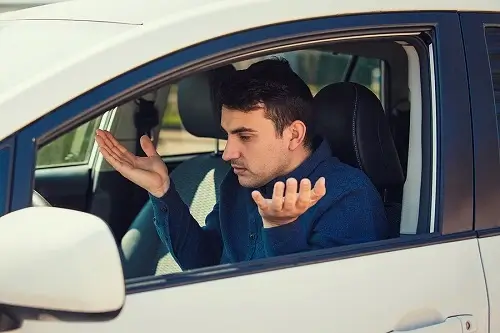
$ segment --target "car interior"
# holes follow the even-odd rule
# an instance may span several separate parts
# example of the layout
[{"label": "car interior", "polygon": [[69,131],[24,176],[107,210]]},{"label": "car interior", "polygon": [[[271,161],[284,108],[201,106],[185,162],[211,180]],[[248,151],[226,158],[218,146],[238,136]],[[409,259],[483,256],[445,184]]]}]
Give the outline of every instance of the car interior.
[{"label": "car interior", "polygon": [[[218,197],[218,187],[230,167],[221,157],[226,137],[220,126],[221,106],[217,98],[217,85],[232,71],[243,68],[265,56],[277,55],[287,57],[290,53],[266,54],[264,49],[261,57],[246,58],[242,56],[235,61],[203,70],[166,84],[142,97],[120,105],[100,116],[99,120],[85,135],[90,136],[87,155],[83,162],[39,166],[35,173],[35,188],[32,205],[49,205],[86,211],[99,216],[108,223],[122,254],[124,273],[127,279],[180,272],[181,270],[158,237],[153,222],[153,211],[146,192],[125,179],[108,165],[97,152],[92,135],[97,127],[110,130],[123,145],[138,155],[143,154],[137,141],[141,134],[149,134],[168,167],[171,178],[194,218],[202,225]],[[422,121],[423,107],[421,87],[421,67],[425,60],[426,50],[408,41],[390,39],[372,40],[345,41],[319,47],[293,50],[297,54],[303,54],[301,67],[290,62],[293,68],[313,69],[324,76],[322,85],[314,87],[314,123],[313,130],[327,139],[334,155],[344,162],[365,172],[375,185],[384,201],[391,228],[391,238],[429,232],[428,219],[422,216],[420,204],[427,192],[423,174],[426,170],[422,166],[426,149],[422,141]],[[169,104],[177,107],[183,134],[193,140],[204,140],[204,148],[164,156],[159,147],[165,140],[165,127],[163,123]],[[368,81],[376,82],[375,88],[355,76],[363,59],[374,59],[379,67],[379,78],[368,77]],[[343,67],[329,75],[326,56],[315,62],[312,53],[344,58]],[[183,144],[181,139],[172,138],[169,147]]]}]

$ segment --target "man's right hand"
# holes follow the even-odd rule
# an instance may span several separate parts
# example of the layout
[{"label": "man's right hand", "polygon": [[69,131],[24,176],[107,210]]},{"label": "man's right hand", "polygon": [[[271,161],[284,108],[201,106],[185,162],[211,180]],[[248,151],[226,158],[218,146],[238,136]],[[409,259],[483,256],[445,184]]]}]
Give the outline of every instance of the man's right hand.
[{"label": "man's right hand", "polygon": [[146,157],[139,157],[132,154],[115,139],[110,132],[98,129],[96,132],[96,141],[99,147],[101,153],[108,163],[122,175],[137,185],[143,188],[154,196],[160,198],[167,192],[170,186],[170,181],[167,167],[155,149],[150,139],[145,135],[141,137],[140,142],[142,149],[146,153]]}]

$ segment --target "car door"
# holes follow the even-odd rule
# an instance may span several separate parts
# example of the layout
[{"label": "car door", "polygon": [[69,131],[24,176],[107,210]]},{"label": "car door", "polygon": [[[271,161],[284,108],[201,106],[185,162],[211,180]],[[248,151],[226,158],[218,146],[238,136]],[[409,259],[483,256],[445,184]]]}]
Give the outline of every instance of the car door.
[{"label": "car door", "polygon": [[[216,54],[221,62],[234,49],[245,50],[242,56],[271,49],[264,36],[273,36],[273,47],[296,45],[306,37],[307,44],[322,43],[321,35],[327,33],[348,35],[353,38],[408,35],[411,42],[417,36],[424,53],[407,55],[414,66],[411,79],[422,83],[411,87],[421,92],[423,148],[422,172],[431,175],[422,178],[420,204],[418,224],[413,233],[390,240],[265,259],[252,262],[218,266],[163,276],[147,276],[127,281],[126,306],[114,321],[81,323],[25,321],[16,332],[130,332],[161,330],[195,332],[276,332],[394,332],[403,331],[428,332],[488,332],[488,299],[478,243],[473,227],[473,157],[468,85],[459,18],[457,13],[399,13],[337,16],[295,21],[296,16],[306,19],[303,11],[291,6],[287,24],[274,22],[276,3],[259,3],[258,11],[267,13],[265,25],[208,41],[153,61],[135,70],[135,82],[127,76],[114,79],[81,96],[82,104],[104,100],[168,70],[176,69],[174,58],[196,63]],[[17,135],[19,145],[26,144],[56,119],[72,119],[83,112],[70,107],[62,108],[38,121],[44,125],[28,127]],[[20,178],[30,176],[32,157],[14,161],[14,168],[19,171],[12,180],[14,200],[18,205],[31,190]],[[229,23],[212,11],[204,20],[227,25],[230,30],[238,28],[238,23]],[[155,35],[165,36],[173,27],[167,26],[165,31],[154,31]],[[232,7],[235,15],[246,7]],[[36,153],[34,147],[26,153]]]},{"label": "car door", "polygon": [[499,152],[500,98],[500,13],[462,13],[461,17],[470,86],[470,96],[473,119],[475,172],[475,227],[479,236],[479,243],[488,291],[490,311],[490,332],[500,331],[500,273],[497,268],[500,255],[500,210],[499,206],[500,198],[500,156]]},{"label": "car door", "polygon": [[110,112],[83,124],[39,149],[37,153],[35,177],[35,189],[54,206],[84,211],[88,211],[92,197],[92,171],[97,162],[97,150],[94,141],[96,128],[105,128],[110,119]]}]

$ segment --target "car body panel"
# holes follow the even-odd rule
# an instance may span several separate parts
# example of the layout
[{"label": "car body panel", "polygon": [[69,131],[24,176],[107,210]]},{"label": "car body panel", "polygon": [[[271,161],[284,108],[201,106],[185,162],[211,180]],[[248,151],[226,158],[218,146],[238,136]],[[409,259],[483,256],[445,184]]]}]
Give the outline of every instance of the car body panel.
[{"label": "car body panel", "polygon": [[464,314],[473,315],[478,332],[487,332],[488,304],[477,240],[471,239],[447,243],[301,266],[285,269],[205,282],[128,295],[125,306],[117,319],[104,323],[41,323],[27,320],[19,333],[97,332],[133,332],[159,330],[166,330],[190,332],[312,332],[345,332],[368,333],[421,328],[444,322],[447,318]]},{"label": "car body panel", "polygon": [[[268,270],[243,272],[242,266],[222,266],[214,274],[204,271],[189,273],[200,280],[195,282],[185,280],[173,286],[169,276],[137,282],[137,288],[127,296],[126,305],[117,319],[108,322],[72,323],[27,321],[16,332],[132,332],[156,329],[193,331],[197,330],[250,332],[261,331],[317,331],[386,332],[436,326],[455,316],[471,315],[478,332],[488,332],[490,306],[497,306],[491,299],[497,289],[495,285],[491,294],[486,283],[498,280],[496,269],[491,265],[498,256],[496,239],[478,241],[473,229],[473,178],[472,143],[465,63],[458,24],[458,14],[443,15],[448,21],[438,28],[437,53],[445,58],[453,52],[460,69],[455,71],[445,59],[437,59],[430,82],[436,83],[437,101],[433,100],[439,122],[436,158],[438,183],[429,200],[436,200],[437,231],[468,233],[462,238],[443,238],[438,244],[426,244],[425,236],[405,245],[405,239],[398,239],[388,248],[375,248],[369,254],[347,250],[337,257],[325,255],[309,262],[295,263]],[[48,132],[73,120],[104,100],[124,91],[133,89],[167,70],[173,71],[217,53],[222,46],[216,44],[217,38],[248,29],[304,19],[359,13],[376,13],[388,11],[415,11],[414,5],[391,0],[383,3],[317,1],[314,5],[301,1],[222,1],[216,2],[188,1],[177,11],[172,10],[179,2],[168,3],[123,1],[113,12],[109,2],[102,6],[104,11],[92,14],[91,7],[96,1],[60,3],[52,14],[47,7],[0,15],[0,28],[6,29],[26,50],[33,39],[33,29],[48,27],[53,30],[34,62],[45,65],[17,69],[23,74],[17,77],[16,68],[8,74],[19,79],[12,85],[0,78],[0,116],[15,114],[0,123],[0,140],[12,135],[16,141],[15,171],[13,179],[12,210],[27,206],[32,186],[32,169],[37,140]],[[500,3],[484,0],[477,4],[462,0],[454,4],[425,0],[417,10],[500,10]],[[71,42],[76,47],[62,54],[44,49],[56,43],[62,26],[82,34]],[[203,41],[209,45],[202,51],[193,47],[189,56],[174,61],[167,56]],[[26,60],[15,62],[16,50],[3,49],[0,29],[0,52],[5,52],[9,66],[22,65]],[[157,67],[147,65],[162,57],[171,63]],[[276,36],[261,34],[255,39],[270,40],[288,34],[281,32]],[[78,49],[78,42],[86,36],[96,39]],[[172,9],[166,17],[160,17],[159,10]],[[229,46],[247,45],[251,40],[243,40]],[[452,144],[445,136],[457,138],[459,132],[463,135]],[[417,14],[412,16],[414,25],[422,23]],[[433,24],[437,18],[430,16],[424,23]],[[9,70],[1,63],[0,70]],[[236,16],[239,20],[226,20]],[[143,71],[133,71],[142,66]],[[139,6],[145,7],[134,13]]]},{"label": "car body panel", "polygon": [[[316,1],[313,6],[301,0],[288,0],[204,1],[205,5],[200,5],[200,0],[183,1],[181,7],[176,7],[178,1],[147,0],[142,2],[130,0],[122,1],[118,7],[113,1],[75,0],[0,14],[0,31],[8,29],[8,36],[15,35],[16,48],[3,46],[2,39],[10,37],[0,36],[0,52],[4,61],[0,62],[0,74],[12,67],[23,72],[21,81],[10,85],[7,75],[0,75],[0,114],[11,114],[22,109],[18,115],[0,124],[0,140],[70,100],[110,79],[148,62],[181,49],[221,36],[253,28],[291,21],[357,13],[372,13],[406,11],[415,11],[414,4],[391,0],[380,3],[367,1],[357,2],[336,2],[329,0]],[[63,26],[70,30],[72,25],[82,34],[71,42],[77,44],[90,36],[104,35],[89,46],[73,50],[70,54],[63,52],[64,57],[50,57],[43,66],[34,68],[29,71],[22,69],[22,62],[16,67],[16,60],[19,56],[18,48],[32,50],[33,34],[21,31],[30,21],[34,30],[47,29],[55,32],[44,37],[45,46],[35,53],[31,52],[30,57],[46,58],[51,49],[60,44],[59,39],[64,35]],[[419,4],[419,11],[440,10],[500,10],[500,3],[488,0],[483,0],[474,4],[466,0],[450,3],[427,0]],[[57,13],[57,8],[63,8],[75,14],[60,17],[47,14],[52,10]],[[126,21],[122,16],[133,12],[149,14]],[[42,87],[51,87],[52,94],[40,94]],[[141,25],[109,23],[123,21]],[[193,29],[193,22],[205,29]],[[239,17],[228,21],[227,17]],[[13,78],[18,73],[9,73]]]}]

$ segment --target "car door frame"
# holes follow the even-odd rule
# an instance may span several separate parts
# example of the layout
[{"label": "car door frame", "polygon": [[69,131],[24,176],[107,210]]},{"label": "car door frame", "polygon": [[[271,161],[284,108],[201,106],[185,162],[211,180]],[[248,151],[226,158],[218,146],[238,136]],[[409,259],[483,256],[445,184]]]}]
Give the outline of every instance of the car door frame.
[{"label": "car door frame", "polygon": [[496,106],[486,33],[487,27],[494,27],[500,30],[500,13],[460,13],[460,19],[462,28],[470,89],[471,115],[473,128],[475,193],[474,198],[474,228],[477,232],[483,267],[489,300],[489,328],[491,333],[500,330],[500,317],[492,315],[500,312],[500,272],[497,268],[500,251],[500,187],[500,159],[498,117],[500,110],[496,110]]},{"label": "car door frame", "polygon": [[470,88],[470,100],[473,131],[474,157],[474,202],[475,206],[474,219],[474,226],[480,236],[495,232],[500,233],[500,220],[494,218],[500,216],[500,173],[500,155],[496,113],[488,54],[485,37],[485,27],[490,26],[500,27],[500,13],[460,13],[461,26],[463,31],[463,35],[467,66],[468,77]]},{"label": "car door frame", "polygon": [[[12,185],[10,211],[27,207],[31,201],[33,170],[37,142],[68,128],[69,124],[81,123],[116,104],[117,100],[142,94],[154,84],[164,84],[166,80],[177,78],[203,66],[203,61],[183,68],[186,64],[203,60],[212,65],[222,62],[210,57],[229,57],[228,53],[267,39],[274,43],[292,39],[311,38],[307,35],[324,34],[328,31],[335,34],[350,34],[356,28],[374,29],[380,33],[393,31],[392,26],[398,31],[411,30],[421,26],[433,26],[439,34],[432,49],[431,76],[421,90],[428,98],[423,107],[436,110],[435,140],[433,178],[434,190],[426,200],[432,200],[428,214],[435,217],[434,233],[425,233],[407,237],[366,244],[266,259],[255,263],[243,263],[235,265],[235,269],[228,270],[220,267],[208,268],[206,274],[184,272],[166,280],[162,277],[150,277],[138,280],[128,286],[127,293],[134,293],[176,285],[284,268],[293,265],[344,259],[357,256],[453,241],[476,238],[472,229],[473,213],[473,184],[471,123],[464,55],[458,13],[444,12],[409,13],[382,13],[320,18],[302,21],[284,23],[257,28],[220,37],[179,51],[134,69],[101,85],[78,97],[16,133],[16,148],[14,161],[15,171],[12,176]],[[147,81],[154,82],[149,85],[141,85]],[[429,73],[422,73],[422,77],[428,77]],[[383,28],[372,28],[381,24]],[[447,62],[441,59],[454,59]],[[453,142],[445,138],[454,138]]]}]

